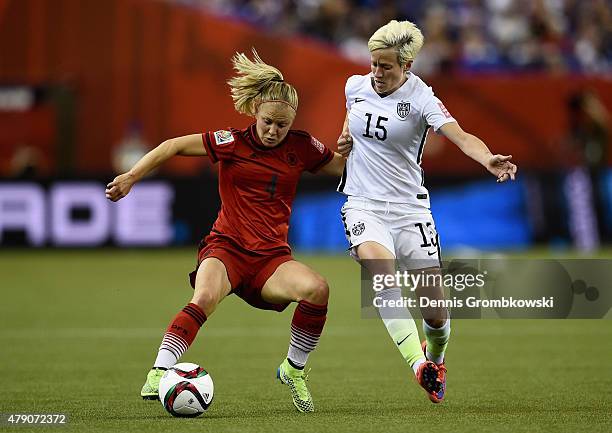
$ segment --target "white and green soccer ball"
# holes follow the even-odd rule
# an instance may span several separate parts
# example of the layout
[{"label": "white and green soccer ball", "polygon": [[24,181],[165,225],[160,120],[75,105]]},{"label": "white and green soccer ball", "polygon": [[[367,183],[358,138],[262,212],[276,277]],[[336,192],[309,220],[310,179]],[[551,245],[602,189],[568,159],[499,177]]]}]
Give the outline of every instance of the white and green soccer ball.
[{"label": "white and green soccer ball", "polygon": [[212,379],[206,370],[194,363],[178,363],[166,371],[162,377],[159,384],[159,397],[162,404],[167,411],[172,415],[176,417],[195,417],[200,415],[208,409],[213,400],[214,388]]}]

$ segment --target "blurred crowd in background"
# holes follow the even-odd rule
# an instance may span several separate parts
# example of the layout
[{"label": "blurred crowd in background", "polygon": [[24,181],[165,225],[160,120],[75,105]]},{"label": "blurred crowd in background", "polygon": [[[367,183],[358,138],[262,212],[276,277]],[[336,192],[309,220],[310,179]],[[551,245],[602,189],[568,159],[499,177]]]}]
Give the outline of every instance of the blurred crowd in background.
[{"label": "blurred crowd in background", "polygon": [[414,64],[415,72],[425,75],[456,72],[507,71],[576,71],[584,73],[603,73],[612,71],[612,16],[610,0],[412,0],[408,1],[396,0],[172,0],[224,16],[232,16],[279,34],[301,34],[336,45],[348,57],[358,62],[370,62],[366,43],[375,30],[392,19],[407,19],[416,23],[423,31],[426,41],[422,54]]}]

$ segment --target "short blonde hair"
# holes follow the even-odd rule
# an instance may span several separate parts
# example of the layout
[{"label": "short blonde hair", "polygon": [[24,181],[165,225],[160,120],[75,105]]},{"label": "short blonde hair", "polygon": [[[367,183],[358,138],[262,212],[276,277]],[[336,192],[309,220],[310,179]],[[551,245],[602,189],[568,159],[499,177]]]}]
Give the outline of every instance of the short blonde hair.
[{"label": "short blonde hair", "polygon": [[395,48],[398,55],[398,63],[403,66],[410,61],[413,61],[422,47],[424,42],[424,38],[419,28],[413,23],[409,21],[400,21],[393,20],[388,23],[377,30],[368,41],[368,48],[370,52],[380,49],[391,48]]},{"label": "short blonde hair", "polygon": [[253,60],[249,59],[244,53],[236,53],[232,59],[233,66],[238,74],[228,81],[231,88],[231,94],[235,108],[238,112],[252,116],[256,114],[259,104],[272,101],[283,102],[287,104],[296,111],[298,106],[298,95],[294,87],[284,81],[282,73],[276,68],[265,63],[253,48]]}]

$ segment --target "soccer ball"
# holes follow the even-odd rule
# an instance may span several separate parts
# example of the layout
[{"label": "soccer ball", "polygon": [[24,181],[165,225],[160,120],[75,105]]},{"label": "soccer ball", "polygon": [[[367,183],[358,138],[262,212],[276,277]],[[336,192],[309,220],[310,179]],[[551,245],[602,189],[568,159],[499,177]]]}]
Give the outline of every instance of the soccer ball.
[{"label": "soccer ball", "polygon": [[210,405],[213,399],[214,388],[212,379],[208,372],[198,365],[191,363],[179,363],[168,369],[161,378],[159,385],[159,397],[162,404],[167,411],[172,415],[176,417],[195,417],[200,415],[206,411]]}]

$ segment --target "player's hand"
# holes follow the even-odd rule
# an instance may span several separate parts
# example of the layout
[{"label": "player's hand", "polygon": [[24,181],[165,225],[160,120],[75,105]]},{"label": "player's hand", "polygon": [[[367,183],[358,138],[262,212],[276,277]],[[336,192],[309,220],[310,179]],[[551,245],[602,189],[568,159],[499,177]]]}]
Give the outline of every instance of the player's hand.
[{"label": "player's hand", "polygon": [[348,157],[352,149],[353,142],[352,138],[348,132],[345,132],[339,137],[337,142],[338,148],[338,153],[339,153],[344,157]]},{"label": "player's hand", "polygon": [[135,182],[134,176],[129,173],[124,173],[114,178],[114,180],[107,185],[105,192],[106,198],[114,202],[115,202],[126,196],[128,194]]},{"label": "player's hand", "polygon": [[504,182],[508,180],[515,180],[517,170],[517,166],[510,162],[512,155],[508,155],[508,156],[496,154],[496,155],[491,156],[487,164],[487,168],[497,179],[498,183]]}]

